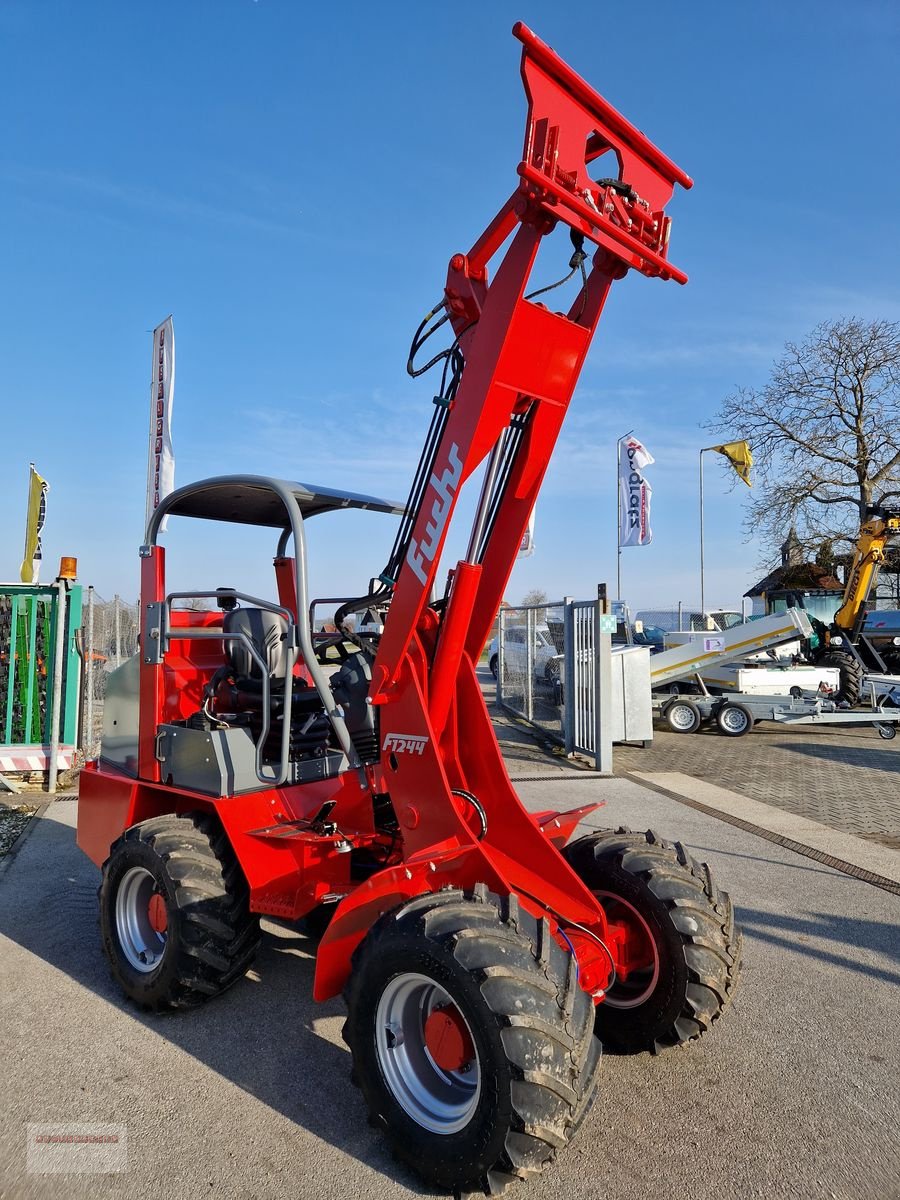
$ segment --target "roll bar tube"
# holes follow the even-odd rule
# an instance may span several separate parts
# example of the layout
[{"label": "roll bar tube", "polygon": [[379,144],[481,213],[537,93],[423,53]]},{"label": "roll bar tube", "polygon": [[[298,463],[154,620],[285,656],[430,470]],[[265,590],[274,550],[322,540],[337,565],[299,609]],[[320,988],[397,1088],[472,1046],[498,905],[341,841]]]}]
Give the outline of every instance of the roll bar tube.
[{"label": "roll bar tube", "polygon": [[[329,687],[327,677],[316,659],[312,641],[308,609],[309,605],[307,567],[307,551],[303,517],[294,494],[279,480],[267,477],[237,475],[228,477],[231,482],[267,488],[279,497],[286,511],[295,551],[295,581],[297,601],[297,614],[293,626],[296,630],[300,650],[338,741],[352,768],[358,768],[361,764],[343,717]],[[147,526],[146,545],[151,548],[156,545],[162,521],[179,496],[179,492],[172,492],[153,512]],[[289,688],[285,686],[285,720],[289,720]],[[286,543],[287,528],[278,544]]]}]

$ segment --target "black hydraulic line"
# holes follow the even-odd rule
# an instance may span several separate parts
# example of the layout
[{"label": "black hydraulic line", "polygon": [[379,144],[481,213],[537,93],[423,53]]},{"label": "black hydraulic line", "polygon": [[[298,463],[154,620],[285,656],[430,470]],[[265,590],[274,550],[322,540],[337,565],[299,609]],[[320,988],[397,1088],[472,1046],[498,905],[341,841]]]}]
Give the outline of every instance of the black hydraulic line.
[{"label": "black hydraulic line", "polygon": [[479,819],[481,826],[481,833],[476,840],[482,841],[486,835],[488,828],[487,814],[482,804],[474,794],[464,789],[451,789],[451,794],[467,801],[475,811]]},{"label": "black hydraulic line", "polygon": [[574,252],[569,261],[570,271],[561,279],[526,295],[525,299],[530,301],[568,282],[580,267],[583,281],[586,284],[586,273],[583,265],[588,255],[583,251],[584,236],[572,228],[569,233],[574,248]]},{"label": "black hydraulic line", "polygon": [[457,393],[465,363],[459,344],[460,337],[471,325],[458,334],[451,345],[419,369],[414,366],[415,354],[421,346],[450,316],[446,313],[426,331],[428,323],[443,304],[443,300],[421,322],[413,338],[407,368],[409,374],[415,378],[443,360],[444,364],[439,394],[434,397],[435,408],[404,511],[387,564],[379,577],[381,585],[366,595],[345,602],[335,613],[335,624],[356,644],[365,650],[374,650],[367,640],[342,627],[348,616],[390,598],[408,549],[409,543],[434,466],[449,416],[449,409]]},{"label": "black hydraulic line", "polygon": [[484,532],[477,553],[476,561],[480,563],[484,559],[508,485],[527,427],[534,409],[533,404],[525,414],[517,414],[512,418],[510,426],[504,435],[507,439],[502,462],[499,470]]}]

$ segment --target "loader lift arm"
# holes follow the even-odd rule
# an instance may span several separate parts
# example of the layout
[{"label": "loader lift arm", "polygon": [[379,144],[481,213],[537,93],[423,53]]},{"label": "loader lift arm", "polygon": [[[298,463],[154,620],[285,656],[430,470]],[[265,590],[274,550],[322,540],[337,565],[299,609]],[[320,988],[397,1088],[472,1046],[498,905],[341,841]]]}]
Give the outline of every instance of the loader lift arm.
[{"label": "loader lift arm", "polygon": [[[380,710],[381,768],[403,835],[403,861],[346,900],[319,948],[315,995],[323,999],[343,986],[349,954],[377,915],[405,895],[480,882],[502,894],[513,893],[566,925],[575,940],[577,923],[607,932],[602,909],[520,801],[509,779],[477,681],[476,665],[499,605],[587,352],[613,282],[631,270],[684,283],[687,277],[668,260],[669,220],[664,211],[677,183],[688,189],[692,181],[521,23],[513,31],[523,46],[521,72],[529,105],[519,185],[471,248],[451,258],[441,308],[455,335],[425,449],[399,538],[381,582],[391,599],[373,667],[369,701]],[[583,266],[585,241],[596,247],[582,287],[566,313],[554,312],[526,291],[542,241],[560,222],[569,228],[576,251],[572,267]],[[451,572],[443,602],[432,605],[430,599],[447,533],[463,485],[485,461],[482,489],[465,556]],[[601,156],[616,163],[615,177],[591,178]],[[487,266],[510,237],[510,244],[490,279]],[[466,797],[473,797],[481,811],[477,830]],[[584,961],[597,954],[596,940],[582,949]],[[427,338],[425,318],[413,349]]]}]

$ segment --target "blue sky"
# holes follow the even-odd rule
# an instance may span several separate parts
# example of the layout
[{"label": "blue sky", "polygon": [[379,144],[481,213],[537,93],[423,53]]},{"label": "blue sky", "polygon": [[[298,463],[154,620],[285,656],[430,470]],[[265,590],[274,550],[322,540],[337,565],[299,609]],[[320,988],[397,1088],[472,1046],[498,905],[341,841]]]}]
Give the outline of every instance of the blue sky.
[{"label": "blue sky", "polygon": [[[145,488],[150,329],[174,312],[177,345],[176,482],[235,470],[264,473],[404,497],[429,417],[432,382],[408,380],[404,368],[411,331],[441,292],[449,256],[469,246],[514,186],[525,111],[511,24],[521,18],[695,178],[694,190],[675,194],[671,258],[692,277],[686,288],[631,276],[614,288],[538,505],[535,556],[516,565],[507,598],[514,601],[532,587],[584,597],[615,576],[615,438],[632,428],[654,455],[653,546],[623,551],[625,596],[640,608],[698,601],[697,453],[711,438],[698,427],[730,389],[762,383],[782,346],[823,320],[852,315],[900,319],[897,238],[900,9],[894,2],[729,5],[646,0],[638,12],[605,2],[411,4],[314,6],[286,0],[195,0],[124,5],[118,0],[4,0],[1,10],[3,129],[0,135],[0,349],[3,365],[0,579],[19,577],[29,460],[50,480],[44,577],[52,578],[60,553],[78,556],[80,578],[106,595],[136,595]],[[271,538],[173,521],[168,535],[174,584],[268,589]],[[759,550],[741,534],[743,497],[711,461],[707,470],[707,601],[730,608],[758,575]],[[352,594],[382,567],[392,532],[388,518],[330,517],[311,531],[314,594]]]}]

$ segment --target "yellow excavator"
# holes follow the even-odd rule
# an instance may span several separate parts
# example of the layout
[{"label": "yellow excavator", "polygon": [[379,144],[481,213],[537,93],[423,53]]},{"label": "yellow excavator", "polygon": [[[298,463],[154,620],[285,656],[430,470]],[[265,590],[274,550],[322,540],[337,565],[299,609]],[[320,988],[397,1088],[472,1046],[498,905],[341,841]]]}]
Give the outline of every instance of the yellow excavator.
[{"label": "yellow excavator", "polygon": [[900,509],[876,504],[868,508],[861,527],[841,604],[829,625],[812,617],[814,633],[805,649],[805,655],[813,664],[840,668],[841,678],[841,697],[851,705],[859,701],[864,676],[867,672],[900,673],[900,646],[877,649],[862,635],[867,603],[885,558],[885,548],[889,541],[900,534]]}]

